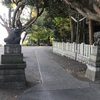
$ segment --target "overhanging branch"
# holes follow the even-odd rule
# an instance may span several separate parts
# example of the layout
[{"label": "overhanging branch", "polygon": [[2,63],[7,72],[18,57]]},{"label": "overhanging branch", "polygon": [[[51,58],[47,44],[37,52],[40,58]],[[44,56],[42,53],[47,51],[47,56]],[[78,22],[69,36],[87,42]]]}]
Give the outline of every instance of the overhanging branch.
[{"label": "overhanging branch", "polygon": [[[93,13],[88,9],[89,10],[84,10],[84,7],[82,8],[78,6],[77,6],[72,2],[71,2],[68,0],[64,0],[66,4],[78,11],[80,14],[89,19],[94,20],[100,22],[100,16],[97,14]],[[86,9],[86,8],[85,7],[85,9]]]},{"label": "overhanging branch", "polygon": [[43,10],[44,12],[45,2],[44,3],[40,11],[39,9],[37,0],[35,0],[36,6],[37,15],[31,19],[23,26],[23,30],[27,30],[37,19],[43,12]]},{"label": "overhanging branch", "polygon": [[17,8],[15,10],[12,21],[12,27],[15,27],[15,22],[17,13],[20,7],[22,7],[24,5],[25,1],[21,2],[18,6],[17,4]]}]

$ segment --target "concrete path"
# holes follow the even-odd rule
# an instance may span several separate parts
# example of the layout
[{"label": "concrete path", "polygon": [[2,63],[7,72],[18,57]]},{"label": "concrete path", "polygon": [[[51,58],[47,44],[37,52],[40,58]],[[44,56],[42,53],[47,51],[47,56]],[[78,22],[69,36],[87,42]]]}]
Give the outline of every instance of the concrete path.
[{"label": "concrete path", "polygon": [[29,82],[33,82],[34,84],[34,79],[36,83],[37,84],[27,90],[18,97],[15,99],[20,100],[100,100],[100,85],[98,84],[94,84],[89,82],[81,81],[77,79],[71,75],[64,69],[55,61],[53,60],[53,56],[47,55],[49,54],[45,51],[47,50],[51,50],[51,47],[23,47],[23,51],[25,58],[23,59],[27,61],[26,77]]}]

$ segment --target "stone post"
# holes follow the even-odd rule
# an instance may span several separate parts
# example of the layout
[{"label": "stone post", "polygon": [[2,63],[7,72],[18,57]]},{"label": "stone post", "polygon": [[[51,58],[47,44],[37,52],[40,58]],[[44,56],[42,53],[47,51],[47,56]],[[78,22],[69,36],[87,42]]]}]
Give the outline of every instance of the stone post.
[{"label": "stone post", "polygon": [[25,87],[26,83],[25,73],[26,63],[27,62],[23,61],[23,54],[21,52],[21,45],[17,44],[8,44],[4,46],[4,54],[2,55],[1,56],[0,72],[0,87],[13,88],[17,88],[21,87],[19,88],[23,87],[21,88]]},{"label": "stone post", "polygon": [[93,46],[92,50],[93,48],[93,51],[91,55],[90,54],[89,63],[87,64],[87,68],[85,76],[91,80],[94,81],[100,80],[100,46]]},{"label": "stone post", "polygon": [[95,39],[94,45],[92,49],[92,54],[90,55],[89,62],[87,65],[87,68],[85,76],[91,80],[93,81],[97,81],[100,80],[100,32],[96,32],[95,34],[94,32],[94,41]]}]

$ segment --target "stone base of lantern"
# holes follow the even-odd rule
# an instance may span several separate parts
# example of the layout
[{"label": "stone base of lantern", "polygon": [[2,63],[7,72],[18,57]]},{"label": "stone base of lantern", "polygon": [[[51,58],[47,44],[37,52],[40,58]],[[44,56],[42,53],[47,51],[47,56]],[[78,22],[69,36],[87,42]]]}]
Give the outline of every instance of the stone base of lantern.
[{"label": "stone base of lantern", "polygon": [[25,87],[26,83],[25,72],[26,64],[27,63],[23,61],[23,54],[21,52],[21,45],[17,44],[8,44],[10,45],[5,45],[4,48],[4,54],[2,55],[1,56],[0,72],[0,87],[13,88],[20,88],[18,87],[22,88]]}]

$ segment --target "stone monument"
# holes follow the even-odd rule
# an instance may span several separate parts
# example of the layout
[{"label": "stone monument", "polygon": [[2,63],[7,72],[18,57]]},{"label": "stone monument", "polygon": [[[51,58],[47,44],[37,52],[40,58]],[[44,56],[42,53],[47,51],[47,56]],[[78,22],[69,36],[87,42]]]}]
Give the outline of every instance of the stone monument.
[{"label": "stone monument", "polygon": [[100,80],[100,32],[96,32],[95,34],[94,32],[94,41],[95,39],[94,45],[92,49],[93,49],[92,52],[92,53],[89,58],[89,63],[87,64],[87,68],[85,76],[91,80],[93,81],[97,81]]},{"label": "stone monument", "polygon": [[20,31],[19,29],[15,29],[11,31],[12,33],[6,38],[5,38],[4,42],[5,40],[6,44],[4,47],[4,54],[1,55],[1,59],[0,70],[0,86],[8,88],[17,88],[21,87],[19,88],[23,87],[21,88],[25,87],[26,83],[25,73],[26,63],[27,62],[23,61],[23,55],[21,51],[21,45],[19,44],[20,42]]}]

